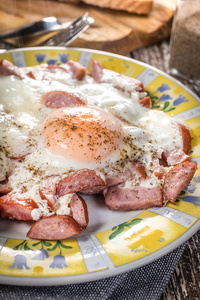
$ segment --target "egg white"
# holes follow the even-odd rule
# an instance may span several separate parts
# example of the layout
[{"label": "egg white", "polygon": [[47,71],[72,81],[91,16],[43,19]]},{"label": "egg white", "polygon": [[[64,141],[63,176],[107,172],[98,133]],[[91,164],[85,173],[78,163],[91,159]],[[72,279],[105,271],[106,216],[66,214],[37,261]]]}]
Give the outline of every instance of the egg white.
[{"label": "egg white", "polygon": [[[165,114],[159,111],[150,110],[140,105],[138,101],[141,95],[135,91],[128,95],[114,88],[113,84],[105,83],[97,84],[90,75],[86,75],[84,80],[80,81],[75,80],[70,74],[58,69],[56,73],[47,71],[45,65],[23,69],[24,74],[32,70],[36,80],[24,76],[22,81],[14,76],[2,76],[0,79],[1,101],[0,120],[1,124],[0,135],[0,142],[7,150],[1,152],[0,159],[0,164],[1,168],[0,179],[5,179],[9,173],[9,182],[13,189],[12,193],[22,193],[33,198],[38,204],[40,208],[39,211],[34,211],[34,219],[40,218],[41,211],[44,216],[49,214],[46,201],[41,201],[38,190],[41,178],[51,175],[58,175],[65,176],[74,171],[85,168],[96,170],[103,175],[105,170],[112,173],[114,168],[118,170],[124,167],[124,162],[129,160],[140,159],[148,166],[152,160],[152,154],[160,154],[164,151],[182,147],[182,138],[175,129],[172,119]],[[86,162],[53,154],[47,149],[41,136],[41,132],[42,124],[46,118],[54,109],[46,107],[38,102],[42,94],[55,90],[60,90],[70,92],[76,95],[91,106],[95,106],[112,114],[121,122],[123,137],[123,141],[116,150],[103,160],[97,161]],[[24,160],[20,161],[16,161],[9,166],[8,157],[14,156],[14,152],[20,155],[27,153]],[[146,186],[157,184],[157,178],[153,177],[151,182],[147,181]],[[117,77],[117,85],[120,86],[120,78]],[[130,91],[129,85],[125,90]]]}]

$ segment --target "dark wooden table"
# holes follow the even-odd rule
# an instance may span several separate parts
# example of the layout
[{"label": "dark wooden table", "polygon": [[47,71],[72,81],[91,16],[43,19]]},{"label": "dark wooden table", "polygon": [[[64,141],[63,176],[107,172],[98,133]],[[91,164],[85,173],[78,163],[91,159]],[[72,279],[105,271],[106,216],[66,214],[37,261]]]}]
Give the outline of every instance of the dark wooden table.
[{"label": "dark wooden table", "polygon": [[[194,236],[190,238],[186,245],[186,247],[178,265],[175,270],[168,284],[163,292],[161,300],[200,300],[200,229]],[[151,65],[169,74],[168,64],[169,58],[169,41],[167,40],[159,44],[143,48],[134,51],[129,55],[133,58]],[[193,91],[194,93],[200,97],[200,80],[192,81],[180,80],[180,77],[178,80],[180,81]]]}]

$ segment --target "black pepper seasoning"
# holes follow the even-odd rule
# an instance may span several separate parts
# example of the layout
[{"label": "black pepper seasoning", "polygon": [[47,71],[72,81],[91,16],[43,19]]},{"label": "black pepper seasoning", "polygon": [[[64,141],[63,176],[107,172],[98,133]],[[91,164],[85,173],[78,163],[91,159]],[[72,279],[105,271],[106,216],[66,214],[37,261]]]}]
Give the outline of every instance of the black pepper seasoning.
[{"label": "black pepper seasoning", "polygon": [[200,78],[200,0],[179,0],[178,3],[174,20],[172,28],[172,34],[170,44],[171,52],[169,64],[170,71],[172,75],[176,75],[178,76]]}]

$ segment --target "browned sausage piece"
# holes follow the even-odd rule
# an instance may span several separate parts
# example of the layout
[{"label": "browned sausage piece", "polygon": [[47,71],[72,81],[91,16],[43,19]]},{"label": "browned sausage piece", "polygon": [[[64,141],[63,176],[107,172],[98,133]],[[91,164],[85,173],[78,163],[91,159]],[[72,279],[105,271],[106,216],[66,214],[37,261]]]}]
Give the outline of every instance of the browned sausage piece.
[{"label": "browned sausage piece", "polygon": [[114,210],[140,210],[147,209],[151,207],[161,207],[163,203],[162,200],[162,193],[160,187],[158,186],[151,188],[147,188],[138,186],[131,188],[125,188],[121,186],[119,186],[109,187],[105,195],[105,203],[108,207],[109,209]]},{"label": "browned sausage piece", "polygon": [[0,196],[7,195],[5,194],[9,193],[12,189],[6,180],[2,181],[0,183]]},{"label": "browned sausage piece", "polygon": [[102,65],[95,60],[93,59],[91,63],[91,73],[94,79],[97,83],[101,83],[102,81],[103,75],[103,71],[104,69]]},{"label": "browned sausage piece", "polygon": [[43,199],[47,200],[48,204],[48,206],[52,209],[50,210],[54,210],[54,206],[56,201],[56,197],[57,185],[61,178],[61,176],[57,175],[53,175],[55,176],[48,176],[41,180],[39,188],[39,192],[41,199]]},{"label": "browned sausage piece", "polygon": [[123,183],[128,180],[132,180],[132,179],[136,178],[139,180],[146,179],[147,176],[145,168],[141,163],[137,161],[132,161],[134,162],[129,162],[127,166],[120,171],[105,175],[106,179],[106,185],[109,187],[117,185],[121,183]]},{"label": "browned sausage piece", "polygon": [[0,62],[0,76],[7,76],[14,75],[20,78],[21,80],[21,76],[20,69],[18,67],[13,65],[12,63],[5,59],[2,59]]},{"label": "browned sausage piece", "polygon": [[70,206],[73,219],[82,227],[85,228],[87,227],[89,221],[88,214],[87,206],[83,198],[80,196],[76,194],[74,194],[70,202]]},{"label": "browned sausage piece", "polygon": [[166,174],[163,187],[163,193],[164,203],[168,202],[168,201],[174,204],[176,200],[182,189],[183,189],[188,185],[192,178],[197,168],[197,166],[195,162],[188,161],[175,165],[167,174]]},{"label": "browned sausage piece", "polygon": [[55,108],[68,107],[84,105],[84,104],[80,98],[70,93],[63,91],[50,91],[52,92],[48,92],[42,95],[40,99],[40,103],[44,104],[47,107]]},{"label": "browned sausage piece", "polygon": [[187,154],[189,155],[191,152],[191,138],[190,131],[185,125],[177,123],[179,124],[176,125],[178,125],[183,142],[183,151]]},{"label": "browned sausage piece", "polygon": [[38,208],[37,204],[31,199],[23,198],[23,196],[22,195],[12,194],[8,194],[3,196],[0,198],[0,218],[5,218],[21,220],[33,220],[31,213],[33,209]]},{"label": "browned sausage piece", "polygon": [[162,158],[166,161],[168,166],[173,166],[182,162],[189,161],[190,161],[190,159],[189,155],[185,154],[185,152],[181,149],[174,149],[174,150],[170,152],[168,151],[162,153]]},{"label": "browned sausage piece", "polygon": [[[122,82],[124,82],[124,81],[130,84],[130,90],[128,91],[127,92],[130,93],[134,91],[141,93],[145,92],[145,90],[144,86],[142,82],[134,78],[129,77],[124,75],[119,75],[121,74],[116,73],[116,75],[120,77]],[[93,59],[91,63],[91,73],[94,79],[97,83],[106,82],[106,79],[103,77],[104,73],[104,69],[102,65],[100,63]],[[148,108],[150,108],[152,107],[152,103],[150,97],[147,96],[140,99],[139,102],[142,105]],[[126,92],[126,91],[125,87],[118,85],[117,85],[113,83],[115,88],[116,88],[123,92]],[[114,72],[112,73],[115,74]]]},{"label": "browned sausage piece", "polygon": [[34,239],[49,240],[56,240],[65,239],[81,232],[83,229],[71,216],[61,215],[52,215],[54,216],[45,217],[35,222],[30,229],[27,234],[27,237]]},{"label": "browned sausage piece", "polygon": [[79,62],[75,62],[75,61],[70,60],[66,63],[69,65],[74,77],[78,80],[83,80],[84,77],[86,73],[86,68],[82,66]]},{"label": "browned sausage piece", "polygon": [[89,191],[92,193],[96,193],[98,187],[98,191],[103,190],[105,187],[105,183],[103,180],[95,171],[87,169],[83,169],[78,171],[77,171],[61,180],[59,184],[58,185],[57,192],[58,196],[63,196],[67,194],[77,192],[81,192],[85,190]]},{"label": "browned sausage piece", "polygon": [[146,107],[147,108],[152,108],[152,104],[151,100],[149,96],[142,98],[139,100],[139,102],[141,105]]}]

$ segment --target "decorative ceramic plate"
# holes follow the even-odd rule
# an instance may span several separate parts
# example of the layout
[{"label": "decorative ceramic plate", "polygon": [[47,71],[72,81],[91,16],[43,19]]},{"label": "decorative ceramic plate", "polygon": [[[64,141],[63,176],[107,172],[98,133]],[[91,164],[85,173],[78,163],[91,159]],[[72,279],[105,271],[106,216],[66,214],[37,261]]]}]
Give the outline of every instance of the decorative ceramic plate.
[{"label": "decorative ceramic plate", "polygon": [[92,196],[87,197],[87,202],[90,219],[88,227],[84,232],[76,237],[60,241],[49,241],[27,240],[26,233],[30,227],[29,223],[5,220],[0,221],[0,283],[4,284],[27,285],[56,285],[77,283],[105,278],[111,276],[143,266],[161,257],[174,249],[190,238],[200,227],[200,100],[190,91],[171,77],[143,63],[118,55],[84,49],[48,48],[26,48],[0,54],[0,59],[5,58],[20,67],[31,66],[44,63],[51,64],[65,63],[69,59],[78,61],[86,67],[90,68],[90,62],[92,58],[98,60],[104,67],[132,77],[138,78],[144,85],[152,100],[153,108],[162,111],[171,116],[183,120],[191,128],[192,140],[192,150],[191,159],[197,162],[198,168],[192,181],[181,193],[174,206],[170,204],[161,208],[154,208],[142,211],[120,212],[109,211],[100,196],[96,197],[96,201],[91,201]]}]

